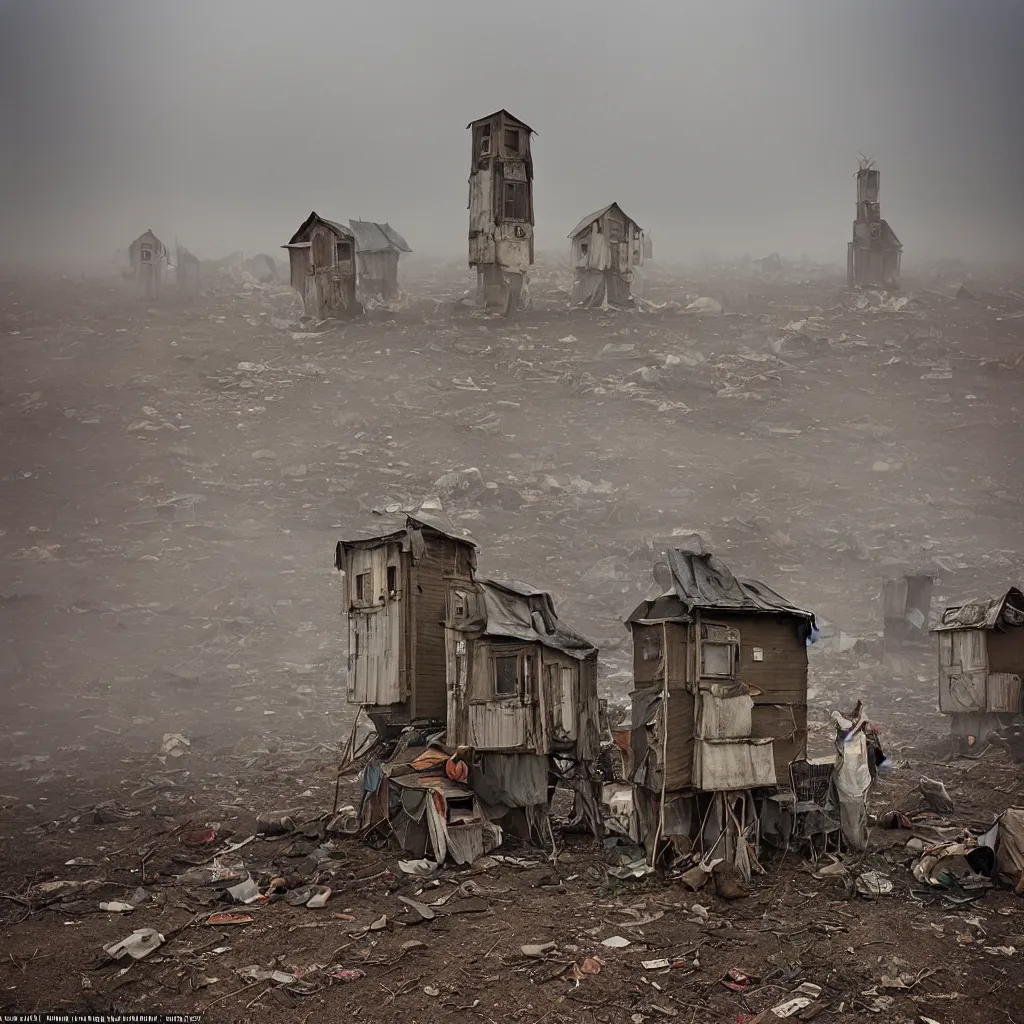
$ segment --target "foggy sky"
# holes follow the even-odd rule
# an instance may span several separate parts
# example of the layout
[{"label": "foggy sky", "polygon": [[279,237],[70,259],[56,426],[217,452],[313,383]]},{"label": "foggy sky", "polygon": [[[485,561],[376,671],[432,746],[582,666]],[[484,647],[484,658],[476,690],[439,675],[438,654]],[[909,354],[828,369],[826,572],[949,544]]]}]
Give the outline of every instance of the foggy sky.
[{"label": "foggy sky", "polygon": [[1017,258],[1024,252],[1024,126],[1023,5],[1015,0],[660,0],[526,0],[522,2],[277,0],[0,0],[0,78],[5,159],[0,173],[0,260],[108,258],[146,228],[212,258],[238,248],[275,253],[313,208],[326,217],[389,220],[420,254],[465,254],[470,121],[503,106],[533,127],[538,248],[567,247],[564,236],[583,214],[615,200],[653,235],[657,256],[688,258],[704,247],[728,254],[805,253],[843,263],[851,229],[857,152],[875,157],[881,170],[881,211],[905,245],[905,263],[945,256]]}]

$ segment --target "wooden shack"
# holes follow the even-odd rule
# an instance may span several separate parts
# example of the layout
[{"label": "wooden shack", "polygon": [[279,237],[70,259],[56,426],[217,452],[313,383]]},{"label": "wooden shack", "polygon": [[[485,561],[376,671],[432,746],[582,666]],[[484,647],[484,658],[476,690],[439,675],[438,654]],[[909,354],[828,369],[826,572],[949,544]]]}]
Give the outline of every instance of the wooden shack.
[{"label": "wooden shack", "polygon": [[348,226],[320,217],[314,210],[283,248],[289,251],[291,285],[302,297],[305,313],[318,319],[333,318],[346,318],[363,312],[356,296],[355,234]]},{"label": "wooden shack", "polygon": [[343,610],[347,616],[349,640],[348,702],[365,706],[381,736],[412,723],[428,723],[444,727],[448,707],[445,642],[445,625],[449,588],[471,584],[476,561],[475,542],[457,534],[452,526],[422,512],[395,520],[385,516],[359,538],[337,542],[334,567],[344,573]]},{"label": "wooden shack", "polygon": [[466,125],[472,133],[469,185],[469,265],[477,271],[477,300],[479,305],[512,310],[528,305],[528,273],[534,262],[534,213],[531,138],[534,133],[530,127],[503,109]]},{"label": "wooden shack", "polygon": [[399,297],[398,270],[400,254],[412,251],[405,239],[386,223],[382,224],[350,219],[349,225],[355,235],[356,245],[357,293],[359,301],[365,304],[376,299],[385,301]]},{"label": "wooden shack", "polygon": [[882,579],[883,652],[897,651],[905,646],[926,641],[928,633],[932,593],[935,577],[932,573],[910,572]]},{"label": "wooden shack", "polygon": [[201,291],[201,277],[200,262],[198,258],[184,247],[179,245],[177,248],[175,268],[175,276],[178,294],[185,298],[193,298],[198,297]]},{"label": "wooden shack", "polygon": [[[790,762],[806,755],[807,719],[807,641],[815,622],[813,614],[792,605],[761,582],[738,578],[714,555],[685,550],[667,552],[672,588],[660,597],[643,602],[627,619],[633,643],[633,713],[631,739],[634,785],[645,841],[652,850],[658,837],[697,842],[702,810],[701,794],[722,794],[729,800],[753,791],[788,784]],[[720,804],[720,825],[725,828],[727,815]]]},{"label": "wooden shack", "polygon": [[1024,593],[1014,586],[998,597],[968,602],[945,608],[939,625],[933,631],[937,636],[938,653],[939,711],[951,716],[951,735],[958,737],[983,740],[988,733],[1011,723],[1024,712],[1022,701],[1022,680],[1024,676]]},{"label": "wooden shack", "polygon": [[130,244],[129,251],[130,272],[139,295],[147,299],[155,299],[159,298],[167,256],[167,249],[150,228]]},{"label": "wooden shack", "polygon": [[480,580],[450,588],[446,622],[446,651],[449,683],[448,700],[448,743],[452,746],[468,746],[477,751],[496,751],[565,756],[579,760],[594,758],[599,754],[597,679],[597,648],[559,621],[550,594],[519,583]]},{"label": "wooden shack", "polygon": [[852,241],[848,243],[847,278],[849,287],[861,286],[890,288],[898,286],[901,266],[902,244],[889,225],[880,215],[880,173],[871,160],[861,159],[856,175],[857,199]]},{"label": "wooden shack", "polygon": [[625,214],[615,202],[581,219],[569,236],[574,276],[571,303],[576,306],[597,307],[615,306],[626,307],[633,303],[633,287],[648,251],[647,240],[641,227]]}]

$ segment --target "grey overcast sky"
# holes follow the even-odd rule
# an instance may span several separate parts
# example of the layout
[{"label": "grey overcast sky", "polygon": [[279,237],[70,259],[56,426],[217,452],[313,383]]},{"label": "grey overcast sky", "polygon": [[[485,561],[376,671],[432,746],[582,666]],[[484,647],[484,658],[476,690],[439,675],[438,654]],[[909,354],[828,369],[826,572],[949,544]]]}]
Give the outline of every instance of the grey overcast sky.
[{"label": "grey overcast sky", "polygon": [[470,120],[504,106],[533,127],[538,244],[558,248],[579,216],[614,199],[651,232],[659,255],[686,259],[705,247],[726,254],[804,253],[842,263],[852,222],[857,151],[875,157],[882,172],[882,212],[906,246],[906,263],[939,257],[1018,258],[1024,249],[1024,4],[1018,0],[560,0],[382,0],[378,3],[343,0],[0,0],[0,74],[4,158],[0,174],[1,260],[106,259],[147,227],[206,256],[277,250],[312,208],[329,217],[389,220],[421,254],[460,255],[466,247]]}]

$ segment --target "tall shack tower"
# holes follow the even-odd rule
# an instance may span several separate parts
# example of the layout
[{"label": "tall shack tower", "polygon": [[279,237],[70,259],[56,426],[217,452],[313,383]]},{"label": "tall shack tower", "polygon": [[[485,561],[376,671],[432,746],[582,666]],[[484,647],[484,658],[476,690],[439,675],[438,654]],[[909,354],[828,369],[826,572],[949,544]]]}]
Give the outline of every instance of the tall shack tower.
[{"label": "tall shack tower", "polygon": [[853,239],[848,245],[847,277],[848,287],[866,286],[883,287],[897,287],[899,282],[902,244],[885,220],[881,219],[879,198],[880,174],[873,161],[861,157],[856,178],[857,188],[856,219],[853,226]]},{"label": "tall shack tower", "polygon": [[466,126],[473,131],[469,183],[469,265],[477,269],[477,303],[482,306],[502,308],[509,312],[528,305],[528,272],[534,261],[534,237],[533,168],[531,150],[532,128],[503,109]]}]

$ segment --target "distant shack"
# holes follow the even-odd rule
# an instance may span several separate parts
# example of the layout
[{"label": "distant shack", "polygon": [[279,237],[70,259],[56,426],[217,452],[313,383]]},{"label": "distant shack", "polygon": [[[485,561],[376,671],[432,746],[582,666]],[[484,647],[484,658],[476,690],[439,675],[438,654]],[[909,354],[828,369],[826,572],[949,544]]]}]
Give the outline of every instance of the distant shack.
[{"label": "distant shack", "polygon": [[368,221],[350,220],[349,225],[355,237],[356,245],[356,286],[358,300],[364,304],[372,300],[388,300],[397,298],[400,292],[398,281],[399,254],[412,251],[405,239],[386,223],[382,224]]},{"label": "distant shack", "polygon": [[362,307],[356,297],[355,234],[348,226],[320,217],[314,210],[307,218],[284,247],[289,252],[291,285],[301,296],[306,314],[320,319],[333,318],[346,318],[362,313]]},{"label": "distant shack", "polygon": [[617,203],[613,203],[583,218],[570,233],[574,278],[571,302],[575,306],[598,307],[608,305],[626,307],[633,303],[633,288],[644,260],[652,255],[650,242],[639,225],[624,213]]},{"label": "distant shack", "polygon": [[159,298],[164,270],[167,260],[167,249],[149,228],[130,244],[129,256],[131,275],[140,296],[149,299]]}]

